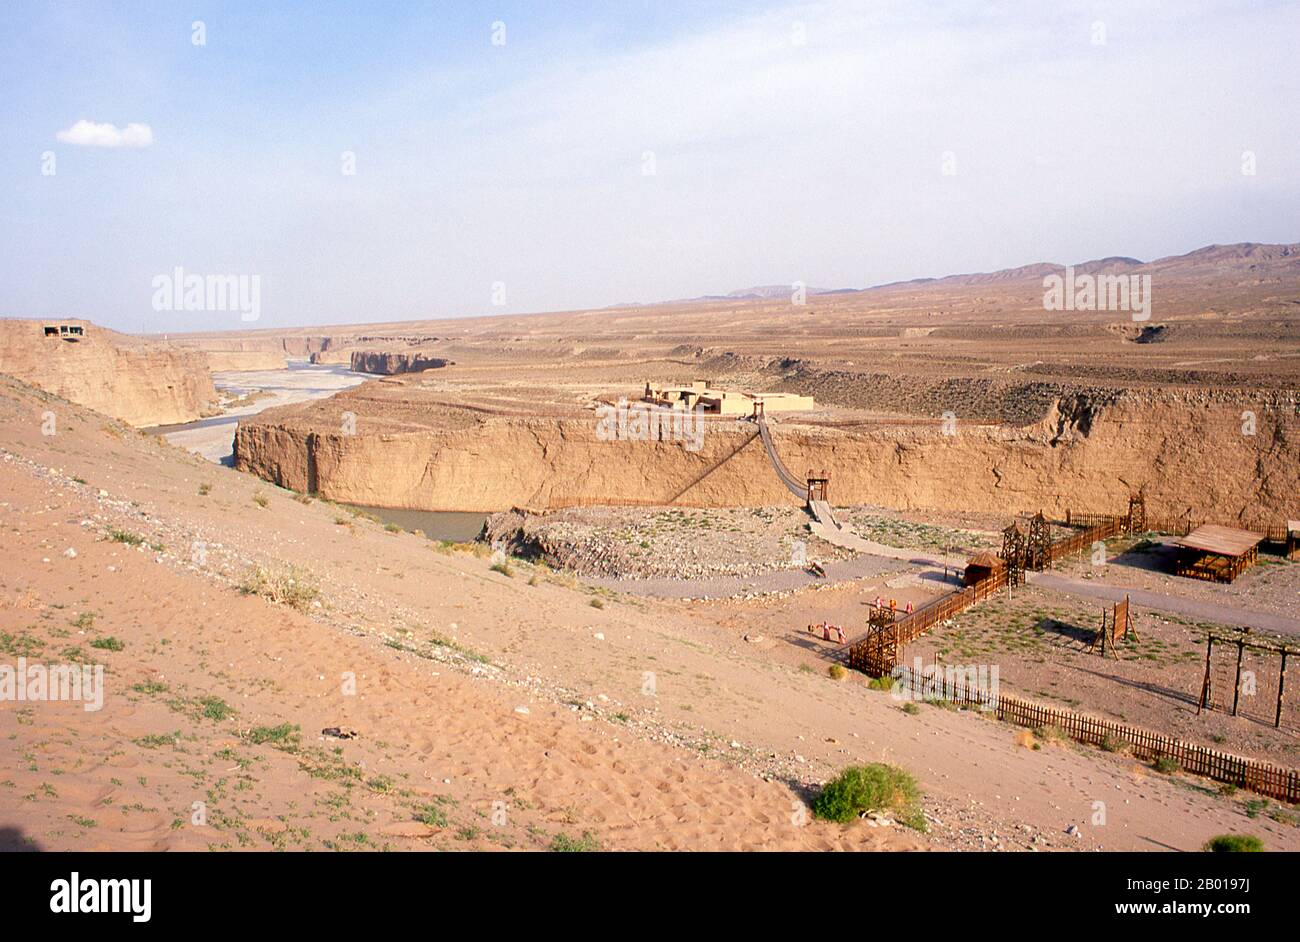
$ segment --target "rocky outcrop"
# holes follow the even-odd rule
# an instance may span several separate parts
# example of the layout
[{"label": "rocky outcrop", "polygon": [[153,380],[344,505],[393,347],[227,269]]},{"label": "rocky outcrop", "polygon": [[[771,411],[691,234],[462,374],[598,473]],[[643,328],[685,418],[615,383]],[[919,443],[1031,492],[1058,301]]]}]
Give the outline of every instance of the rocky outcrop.
[{"label": "rocky outcrop", "polygon": [[351,369],[355,372],[388,375],[419,372],[453,365],[453,361],[439,357],[434,357],[415,352],[357,351],[353,351],[350,357]]},{"label": "rocky outcrop", "polygon": [[[148,341],[107,330],[82,319],[0,320],[0,372],[138,427],[183,423],[200,418],[216,399],[205,355],[164,343]],[[79,327],[80,334],[61,329]],[[54,328],[55,334],[47,335],[46,328]]]},{"label": "rocky outcrop", "polygon": [[328,365],[351,364],[351,352],[346,349],[329,349],[310,353],[309,362],[314,365]]},{"label": "rocky outcrop", "polygon": [[[1123,394],[1098,404],[1075,397],[1051,404],[1044,419],[1020,429],[959,421],[952,436],[933,424],[845,430],[773,423],[777,451],[797,475],[809,468],[829,469],[832,504],[867,503],[902,509],[956,508],[1003,513],[1027,510],[1121,512],[1129,489],[1145,486],[1151,515],[1165,517],[1185,513],[1223,520],[1296,515],[1295,494],[1300,492],[1300,444],[1290,430],[1296,405],[1293,399],[1242,399],[1211,393]],[[676,441],[608,441],[598,438],[596,420],[489,417],[469,427],[367,434],[363,416],[354,435],[277,423],[270,413],[240,424],[235,441],[236,465],[282,486],[349,503],[431,510],[495,511],[514,506],[537,510],[596,504],[727,506],[775,505],[798,502],[779,484],[752,425],[726,420],[710,422],[696,452]],[[1245,434],[1242,413],[1253,412],[1253,434]]]}]

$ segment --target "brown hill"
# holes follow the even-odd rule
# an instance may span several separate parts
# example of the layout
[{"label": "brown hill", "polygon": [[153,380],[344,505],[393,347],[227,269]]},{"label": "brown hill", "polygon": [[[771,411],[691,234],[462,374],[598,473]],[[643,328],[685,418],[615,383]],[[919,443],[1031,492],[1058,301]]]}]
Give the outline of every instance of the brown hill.
[{"label": "brown hill", "polygon": [[205,355],[118,333],[78,319],[24,320],[0,318],[0,371],[66,399],[139,427],[188,422],[199,418],[216,398]]}]

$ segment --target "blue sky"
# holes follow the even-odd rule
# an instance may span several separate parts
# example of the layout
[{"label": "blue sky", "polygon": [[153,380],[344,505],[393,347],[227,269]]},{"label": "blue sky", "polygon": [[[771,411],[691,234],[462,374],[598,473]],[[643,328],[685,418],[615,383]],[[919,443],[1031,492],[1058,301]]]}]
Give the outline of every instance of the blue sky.
[{"label": "blue sky", "polygon": [[[1294,3],[1076,2],[555,3],[7,3],[0,7],[0,173],[7,184],[0,192],[0,316],[80,316],[133,332],[247,327],[234,312],[155,312],[150,280],[179,266],[192,273],[260,276],[263,327],[553,310],[684,297],[773,282],[835,287],[1116,254],[1153,258],[1215,242],[1300,240],[1299,5]],[[58,138],[80,121],[150,128],[148,147],[84,146]],[[192,22],[204,22],[206,45],[192,44]],[[342,173],[343,152],[355,153],[355,175]],[[1255,174],[1242,174],[1243,152],[1254,153]],[[505,23],[505,45],[492,44],[495,22]]]}]

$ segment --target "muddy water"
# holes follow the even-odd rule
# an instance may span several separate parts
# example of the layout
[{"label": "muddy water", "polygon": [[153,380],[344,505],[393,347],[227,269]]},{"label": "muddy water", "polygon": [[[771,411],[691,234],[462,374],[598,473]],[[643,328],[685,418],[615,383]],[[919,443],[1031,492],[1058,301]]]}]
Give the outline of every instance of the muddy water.
[{"label": "muddy water", "polygon": [[350,505],[375,517],[385,523],[390,523],[412,532],[421,532],[430,539],[466,542],[474,540],[479,534],[488,515],[480,512],[426,511]]}]

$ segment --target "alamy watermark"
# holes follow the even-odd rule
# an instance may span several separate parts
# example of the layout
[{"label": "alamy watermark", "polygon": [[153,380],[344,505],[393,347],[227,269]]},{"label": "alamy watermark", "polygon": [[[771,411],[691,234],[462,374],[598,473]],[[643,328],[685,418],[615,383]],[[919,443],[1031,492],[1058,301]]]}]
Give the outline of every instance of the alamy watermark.
[{"label": "alamy watermark", "polygon": [[597,420],[596,436],[599,441],[680,441],[687,452],[698,452],[703,444],[705,420],[703,406],[697,406],[694,410],[664,407],[641,403],[631,404],[625,399],[620,399],[615,407],[604,403],[596,409]]},{"label": "alamy watermark", "polygon": [[53,880],[50,885],[51,896],[49,906],[52,913],[60,914],[77,913],[130,913],[133,922],[144,923],[151,920],[151,898],[152,882],[150,878],[112,879],[82,878],[78,871],[72,871],[69,878]]},{"label": "alamy watermark", "polygon": [[902,663],[895,667],[891,675],[894,681],[890,692],[894,699],[909,701],[950,701],[971,703],[986,711],[997,709],[1000,686],[998,665],[942,665],[937,663],[924,667],[920,657],[915,657],[912,668]]},{"label": "alamy watermark", "polygon": [[43,664],[28,664],[26,657],[18,657],[16,665],[0,664],[0,701],[29,702],[62,701],[83,703],[83,709],[88,712],[96,712],[102,708],[104,691],[103,683],[104,669],[103,664],[91,665],[59,664],[47,666]]},{"label": "alamy watermark", "polygon": [[154,311],[214,312],[223,311],[238,311],[242,322],[259,321],[261,308],[261,288],[260,275],[212,275],[188,274],[178,265],[172,273],[156,275],[150,283],[153,289],[152,304]]},{"label": "alamy watermark", "polygon": [[1133,321],[1149,321],[1151,314],[1151,275],[1076,275],[1073,266],[1067,266],[1064,275],[1051,274],[1043,278],[1044,296],[1044,309],[1050,311],[1131,311]]}]

